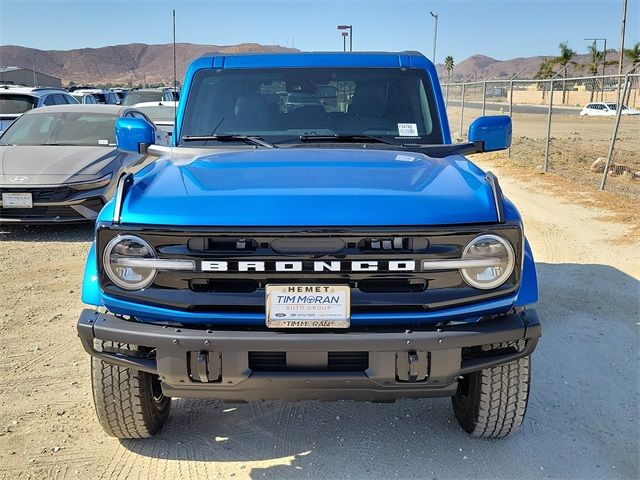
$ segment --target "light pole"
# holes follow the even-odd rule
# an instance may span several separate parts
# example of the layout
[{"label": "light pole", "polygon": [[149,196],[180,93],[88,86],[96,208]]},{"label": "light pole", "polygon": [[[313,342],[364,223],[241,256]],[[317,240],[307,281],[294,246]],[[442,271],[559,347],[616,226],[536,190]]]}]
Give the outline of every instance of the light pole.
[{"label": "light pole", "polygon": [[436,60],[436,49],[437,41],[438,21],[438,14],[433,13],[435,12],[430,11],[431,16],[435,19],[434,39],[433,50],[433,62],[435,66]]},{"label": "light pole", "polygon": [[346,39],[348,35],[348,32],[342,32],[343,44],[343,52],[346,52]]},{"label": "light pole", "polygon": [[[352,52],[352,48],[353,44],[352,39],[352,32],[353,28],[352,25],[338,25],[337,28],[339,30],[349,30],[348,34],[349,38],[349,51]],[[343,40],[345,45],[344,50],[345,52],[346,50],[346,38],[347,34],[346,32],[342,32]]]},{"label": "light pole", "polygon": [[621,21],[620,49],[619,54],[618,82],[617,87],[617,102],[619,105],[625,100],[620,98],[620,93],[622,73],[623,64],[624,56],[624,51],[625,31],[627,11],[627,0],[623,0],[623,9]]}]

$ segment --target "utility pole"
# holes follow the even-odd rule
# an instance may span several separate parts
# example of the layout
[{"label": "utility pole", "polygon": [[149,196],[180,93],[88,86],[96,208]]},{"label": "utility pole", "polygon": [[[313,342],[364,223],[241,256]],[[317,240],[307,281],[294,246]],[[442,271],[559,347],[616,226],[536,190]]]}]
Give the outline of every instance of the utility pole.
[{"label": "utility pole", "polygon": [[622,101],[620,97],[621,83],[623,65],[624,53],[624,46],[625,32],[627,9],[627,0],[623,0],[623,10],[621,22],[621,35],[620,40],[619,63],[618,75],[617,94],[617,102],[619,106]]},{"label": "utility pole", "polygon": [[438,14],[436,14],[431,11],[430,10],[430,14],[435,20],[434,36],[433,51],[433,57],[432,57],[434,65],[436,64],[436,49],[437,41],[438,21]]},{"label": "utility pole", "polygon": [[346,52],[346,39],[348,35],[348,32],[342,32],[343,44],[343,52]]}]

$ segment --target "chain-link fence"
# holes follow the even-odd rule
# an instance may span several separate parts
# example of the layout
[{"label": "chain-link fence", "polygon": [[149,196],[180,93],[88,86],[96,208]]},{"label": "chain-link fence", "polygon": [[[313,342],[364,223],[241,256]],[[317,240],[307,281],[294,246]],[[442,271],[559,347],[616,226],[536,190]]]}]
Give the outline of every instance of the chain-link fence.
[{"label": "chain-link fence", "polygon": [[[559,75],[552,79],[540,80],[526,80],[515,78],[504,80],[488,80],[460,83],[444,83],[442,87],[446,102],[452,136],[459,141],[465,140],[469,124],[476,118],[483,115],[506,114],[513,118],[513,136],[512,147],[506,154],[510,162],[540,170],[557,173],[594,188],[604,189],[640,199],[640,74],[635,73],[638,65],[623,75],[565,78]],[[621,111],[617,106],[620,97],[623,101]]]}]

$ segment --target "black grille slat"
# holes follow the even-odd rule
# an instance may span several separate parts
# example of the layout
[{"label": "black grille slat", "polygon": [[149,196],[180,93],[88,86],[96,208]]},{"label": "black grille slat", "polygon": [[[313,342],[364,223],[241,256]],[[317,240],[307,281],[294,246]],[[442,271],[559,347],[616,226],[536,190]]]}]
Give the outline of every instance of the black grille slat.
[{"label": "black grille slat", "polygon": [[0,217],[5,218],[47,218],[54,217],[67,218],[82,217],[77,211],[68,206],[51,206],[47,207],[19,208],[4,208],[0,209]]},{"label": "black grille slat", "polygon": [[[326,368],[318,370],[314,367],[313,371],[342,372],[360,372],[366,370],[369,366],[369,352],[328,352],[328,360]],[[249,368],[254,371],[270,372],[289,371],[286,359],[286,352],[248,352],[248,356]],[[299,366],[290,370],[293,371],[300,371]]]},{"label": "black grille slat", "polygon": [[369,352],[328,352],[328,371],[353,372],[366,370],[369,365]]},{"label": "black grille slat", "polygon": [[77,191],[65,186],[61,186],[59,187],[31,188],[22,188],[0,189],[0,195],[3,193],[31,193],[33,202],[50,202],[65,201],[71,197]]},{"label": "black grille slat", "polygon": [[286,362],[286,352],[248,352],[249,368],[255,371],[287,371]]}]

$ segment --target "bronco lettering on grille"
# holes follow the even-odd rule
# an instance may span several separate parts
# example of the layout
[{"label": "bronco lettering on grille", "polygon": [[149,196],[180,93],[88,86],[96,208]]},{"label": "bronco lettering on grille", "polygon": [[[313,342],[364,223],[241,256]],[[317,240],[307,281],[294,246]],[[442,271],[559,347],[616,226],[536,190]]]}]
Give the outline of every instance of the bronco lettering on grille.
[{"label": "bronco lettering on grille", "polygon": [[235,262],[221,261],[201,261],[201,271],[206,272],[264,272],[268,271],[279,272],[335,272],[346,271],[363,272],[372,271],[411,272],[415,271],[416,263],[414,260],[397,260],[385,262],[370,260],[362,261],[336,261],[310,261],[306,262],[300,261],[277,261],[273,262],[257,261],[239,261]]}]

